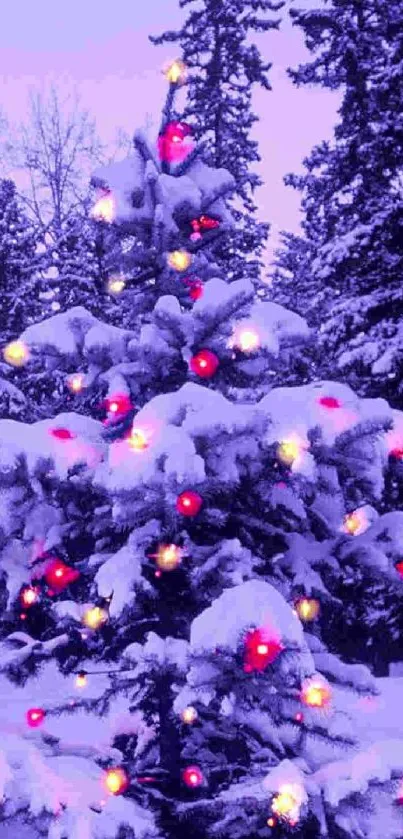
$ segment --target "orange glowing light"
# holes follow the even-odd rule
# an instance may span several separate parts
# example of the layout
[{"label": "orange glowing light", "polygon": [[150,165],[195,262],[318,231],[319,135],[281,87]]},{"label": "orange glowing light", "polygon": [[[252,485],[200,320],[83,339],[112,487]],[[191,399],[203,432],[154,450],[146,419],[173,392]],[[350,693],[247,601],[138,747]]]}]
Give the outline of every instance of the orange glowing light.
[{"label": "orange glowing light", "polygon": [[267,819],[267,825],[270,827],[274,827],[276,824],[276,819],[272,817],[271,817]]},{"label": "orange glowing light", "polygon": [[191,263],[192,259],[191,255],[186,251],[182,250],[178,250],[170,253],[167,258],[169,264],[171,268],[180,272],[184,271],[188,269]]},{"label": "orange glowing light", "polygon": [[6,345],[3,351],[3,357],[7,364],[16,367],[21,367],[26,364],[29,358],[29,350],[22,340],[15,340]]},{"label": "orange glowing light", "polygon": [[158,567],[162,570],[167,571],[174,570],[180,563],[182,555],[182,550],[174,544],[166,545],[165,544],[160,546],[155,557]]},{"label": "orange glowing light", "polygon": [[83,389],[84,385],[84,377],[81,373],[77,373],[70,376],[67,380],[67,385],[70,391],[74,393],[79,393]]},{"label": "orange glowing light", "polygon": [[253,325],[244,325],[236,327],[233,337],[230,342],[230,347],[236,346],[243,352],[252,352],[258,349],[260,345],[260,337]]},{"label": "orange glowing light", "polygon": [[121,768],[114,768],[107,771],[104,779],[105,785],[108,790],[111,794],[116,795],[120,794],[126,790],[129,784],[129,780],[127,775],[125,771]]},{"label": "orange glowing light", "polygon": [[316,619],[319,613],[320,606],[319,602],[315,599],[305,598],[300,598],[295,605],[296,611],[300,619],[306,622],[312,621]]},{"label": "orange glowing light", "polygon": [[112,194],[108,191],[104,191],[104,194],[99,197],[91,211],[90,214],[96,221],[104,221],[109,223],[113,222],[115,215],[115,203]]},{"label": "orange glowing light", "polygon": [[292,825],[297,823],[299,817],[300,809],[304,796],[302,788],[296,784],[282,784],[272,803],[272,810],[275,815]]},{"label": "orange glowing light", "polygon": [[290,439],[281,442],[278,448],[277,453],[280,460],[287,465],[291,465],[299,456],[301,447],[296,439]]},{"label": "orange glowing light", "polygon": [[196,709],[192,706],[189,706],[183,710],[181,716],[183,722],[189,724],[193,723],[197,718],[198,716]]},{"label": "orange glowing light", "polygon": [[28,607],[34,604],[38,600],[39,596],[39,590],[34,587],[26,587],[21,593],[20,598],[23,606]]},{"label": "orange glowing light", "polygon": [[330,703],[331,697],[331,692],[327,684],[318,680],[309,680],[302,686],[301,699],[307,706],[318,708],[326,707]]},{"label": "orange glowing light", "polygon": [[362,510],[358,510],[353,512],[346,515],[344,519],[343,525],[343,529],[345,533],[352,535],[357,535],[364,530],[367,523],[367,521],[365,514]]},{"label": "orange glowing light", "polygon": [[86,611],[83,616],[82,621],[87,627],[91,629],[95,629],[99,628],[102,624],[106,622],[108,617],[107,612],[99,607],[94,607],[87,610]]},{"label": "orange glowing light", "polygon": [[164,74],[167,81],[171,84],[179,84],[184,82],[186,78],[186,67],[184,63],[180,60],[176,59],[165,69]]},{"label": "orange glowing light", "polygon": [[81,672],[77,674],[77,676],[75,682],[76,687],[81,688],[85,687],[87,684],[87,677],[85,673]]},{"label": "orange glowing light", "polygon": [[145,450],[149,445],[146,434],[145,434],[144,430],[137,428],[133,428],[129,437],[128,440],[130,446],[133,450],[140,451]]},{"label": "orange glowing light", "polygon": [[108,282],[107,288],[109,293],[113,294],[117,294],[121,293],[124,289],[126,284],[122,278],[116,277],[115,278],[111,278]]}]

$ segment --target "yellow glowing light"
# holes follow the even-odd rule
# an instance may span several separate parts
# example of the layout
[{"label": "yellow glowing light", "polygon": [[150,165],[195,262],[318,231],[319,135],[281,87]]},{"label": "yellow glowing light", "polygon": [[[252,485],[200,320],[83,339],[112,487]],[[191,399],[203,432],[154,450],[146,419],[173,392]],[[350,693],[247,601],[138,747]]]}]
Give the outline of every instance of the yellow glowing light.
[{"label": "yellow glowing light", "polygon": [[306,683],[302,686],[301,698],[304,703],[305,704],[311,707],[322,708],[329,704],[331,697],[331,693],[329,688],[325,683],[314,680]]},{"label": "yellow glowing light", "polygon": [[307,622],[315,620],[319,613],[320,603],[316,600],[307,598],[303,598],[297,602],[296,607],[296,611],[300,619]]},{"label": "yellow glowing light", "polygon": [[22,367],[29,360],[29,351],[27,346],[20,340],[16,340],[9,343],[3,350],[3,357],[8,364],[15,367]]},{"label": "yellow glowing light", "polygon": [[84,613],[82,621],[88,628],[93,629],[98,629],[101,625],[107,621],[107,612],[99,607],[94,607],[89,609]]},{"label": "yellow glowing light", "polygon": [[127,785],[128,781],[127,776],[123,769],[118,768],[109,770],[106,774],[105,780],[105,784],[110,793],[115,795],[124,790]]},{"label": "yellow glowing light", "polygon": [[69,377],[67,381],[67,385],[71,392],[75,393],[79,393],[83,389],[84,385],[84,377],[81,373],[76,373]]},{"label": "yellow glowing light", "polygon": [[85,687],[87,684],[87,679],[86,674],[82,673],[78,673],[75,682],[76,687],[81,688]]},{"label": "yellow glowing light", "polygon": [[364,514],[359,512],[358,510],[347,515],[344,520],[343,527],[343,531],[351,535],[356,535],[362,530],[366,523]]},{"label": "yellow glowing light", "polygon": [[276,820],[272,817],[271,817],[267,819],[267,825],[270,827],[274,827],[276,824]]},{"label": "yellow glowing light", "polygon": [[292,825],[296,824],[300,814],[300,808],[304,798],[304,790],[297,784],[282,784],[272,803],[272,812],[281,819]]},{"label": "yellow glowing light", "polygon": [[177,567],[181,560],[182,551],[179,547],[173,544],[168,545],[161,545],[158,550],[157,554],[155,556],[158,567],[165,571],[173,570]]},{"label": "yellow glowing light", "polygon": [[197,718],[198,716],[197,712],[195,708],[191,706],[189,706],[183,710],[181,716],[182,719],[184,723],[190,724],[194,722]]},{"label": "yellow glowing light", "polygon": [[169,83],[174,84],[183,83],[186,77],[186,68],[184,63],[180,60],[176,59],[168,66],[164,73],[165,77]]},{"label": "yellow glowing light", "polygon": [[130,436],[128,439],[129,444],[131,448],[137,451],[141,451],[148,448],[149,444],[145,433],[142,429],[136,428],[138,429],[133,428]]},{"label": "yellow glowing light", "polygon": [[90,213],[93,218],[98,221],[104,221],[110,223],[114,220],[115,214],[115,203],[111,192],[101,196],[96,202]]},{"label": "yellow glowing light", "polygon": [[122,278],[111,278],[108,282],[108,292],[114,294],[118,294],[124,290],[126,283]]},{"label": "yellow glowing light", "polygon": [[294,439],[286,440],[281,443],[278,448],[278,456],[281,461],[287,465],[291,465],[298,457],[300,453],[300,446],[295,438]]},{"label": "yellow glowing light", "polygon": [[180,272],[184,271],[188,269],[191,263],[192,259],[191,255],[187,251],[181,250],[171,252],[168,256],[168,262],[171,267],[176,270]]}]

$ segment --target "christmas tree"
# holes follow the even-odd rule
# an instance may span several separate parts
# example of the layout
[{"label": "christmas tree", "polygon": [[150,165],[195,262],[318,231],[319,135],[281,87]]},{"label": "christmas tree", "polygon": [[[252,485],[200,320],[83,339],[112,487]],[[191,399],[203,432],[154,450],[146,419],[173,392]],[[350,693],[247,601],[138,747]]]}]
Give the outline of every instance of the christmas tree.
[{"label": "christmas tree", "polygon": [[[96,171],[93,182],[97,192],[92,212],[110,244],[110,294],[122,301],[123,325],[104,323],[80,305],[27,328],[20,337],[20,360],[26,375],[42,362],[51,388],[64,378],[70,400],[61,412],[58,394],[48,417],[30,424],[0,421],[1,557],[1,671],[10,683],[1,690],[10,710],[1,743],[2,817],[12,838],[24,822],[48,838],[177,839],[184,837],[342,837],[379,835],[379,816],[402,832],[398,777],[403,772],[401,741],[384,741],[360,753],[352,725],[339,704],[340,685],[358,694],[377,695],[376,682],[356,651],[343,650],[348,664],[338,658],[337,639],[325,636],[327,618],[340,611],[339,590],[351,568],[375,584],[383,576],[391,590],[389,621],[393,632],[401,598],[401,512],[379,514],[386,464],[401,431],[401,414],[382,400],[360,399],[347,385],[328,381],[292,388],[271,388],[269,371],[274,358],[283,364],[309,332],[302,318],[275,304],[256,302],[249,280],[226,283],[209,260],[209,246],[233,224],[223,198],[234,184],[227,172],[207,167],[185,124],[171,118],[174,98],[182,79],[182,65],[175,61],[167,71],[169,90],[156,147],[136,133],[132,157]],[[380,628],[374,612],[372,633],[378,638]],[[43,398],[43,410],[51,405],[51,393]],[[359,618],[347,614],[346,626]]]}]

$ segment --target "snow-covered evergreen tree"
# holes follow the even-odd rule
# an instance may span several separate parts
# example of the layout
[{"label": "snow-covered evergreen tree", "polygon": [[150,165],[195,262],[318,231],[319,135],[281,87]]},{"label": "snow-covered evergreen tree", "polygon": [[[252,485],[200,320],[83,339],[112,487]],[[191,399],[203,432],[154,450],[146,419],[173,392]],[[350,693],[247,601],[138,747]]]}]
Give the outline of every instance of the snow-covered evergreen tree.
[{"label": "snow-covered evergreen tree", "polygon": [[280,19],[276,14],[283,6],[283,1],[266,0],[203,0],[194,7],[195,0],[178,3],[182,7],[189,6],[187,17],[181,29],[150,38],[153,44],[177,43],[188,71],[185,105],[179,117],[191,125],[197,140],[205,142],[207,162],[216,168],[225,167],[235,179],[235,193],[230,207],[237,225],[228,236],[224,247],[222,240],[218,240],[214,250],[217,261],[229,280],[248,277],[258,286],[264,251],[269,231],[269,225],[257,219],[254,194],[262,181],[254,166],[261,160],[256,141],[251,138],[251,130],[258,119],[252,108],[252,93],[255,85],[271,90],[268,75],[271,65],[264,62],[256,44],[249,43],[252,36],[278,27]]},{"label": "snow-covered evergreen tree", "polygon": [[[321,375],[333,375],[334,365],[359,393],[384,396],[394,405],[401,406],[402,354],[402,205],[401,182],[402,41],[402,2],[379,3],[374,0],[331,1],[317,9],[291,10],[293,22],[302,29],[313,60],[289,72],[296,85],[317,84],[343,93],[333,142],[316,146],[305,162],[306,174],[289,176],[286,181],[303,192],[304,231],[312,257],[310,267],[311,278],[306,288],[308,322],[321,330]],[[305,267],[296,265],[293,286],[305,290],[307,274]]]},{"label": "snow-covered evergreen tree", "polygon": [[[396,806],[403,743],[385,741],[363,755],[339,700],[339,686],[374,696],[378,686],[366,666],[343,662],[324,645],[318,621],[312,631],[302,631],[319,606],[326,617],[343,564],[383,574],[394,591],[394,604],[402,597],[400,513],[376,516],[375,504],[382,494],[385,467],[402,420],[383,400],[359,399],[348,386],[327,381],[296,388],[270,388],[266,366],[279,350],[288,323],[304,333],[303,320],[275,304],[255,303],[252,283],[245,279],[228,284],[216,277],[206,255],[208,238],[191,242],[193,261],[188,264],[189,219],[215,211],[217,237],[231,221],[221,197],[231,181],[226,171],[209,169],[194,151],[184,150],[186,167],[167,160],[171,140],[169,111],[176,87],[172,82],[157,152],[138,134],[132,158],[96,173],[95,185],[102,190],[94,213],[110,220],[111,262],[134,279],[132,322],[118,328],[77,307],[28,328],[21,337],[30,354],[25,369],[42,359],[50,380],[69,363],[81,380],[73,398],[86,402],[86,389],[106,383],[106,424],[73,409],[31,424],[0,421],[1,567],[0,670],[15,686],[0,685],[11,716],[1,730],[0,775],[4,791],[0,814],[12,834],[22,820],[50,839],[173,839],[226,836],[248,839],[302,835],[334,839],[375,838],[381,816],[395,839],[402,830],[402,813]],[[183,278],[196,283],[194,264],[201,273],[202,296],[194,301]],[[251,332],[260,338],[249,359]],[[392,543],[388,527],[398,532]]]}]

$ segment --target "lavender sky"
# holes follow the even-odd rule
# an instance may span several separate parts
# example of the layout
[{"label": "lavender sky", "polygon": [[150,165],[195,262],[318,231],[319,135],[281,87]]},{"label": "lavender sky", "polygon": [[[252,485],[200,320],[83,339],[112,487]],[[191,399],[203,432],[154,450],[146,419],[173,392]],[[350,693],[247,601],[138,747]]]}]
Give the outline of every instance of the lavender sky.
[{"label": "lavender sky", "polygon": [[[148,40],[148,35],[179,27],[186,10],[180,11],[177,0],[69,0],[63,3],[52,0],[13,0],[2,15],[0,34],[1,72],[0,79],[0,107],[12,121],[22,121],[26,113],[27,94],[30,88],[45,88],[53,81],[63,93],[76,89],[83,104],[94,115],[102,141],[112,142],[119,126],[130,132],[148,122],[156,126],[166,87],[161,68],[167,58],[176,58],[175,47],[153,47]],[[273,63],[271,74],[272,92],[256,91],[255,110],[261,119],[255,131],[262,158],[260,172],[266,184],[257,193],[260,217],[272,223],[271,250],[275,244],[278,230],[284,228],[297,231],[299,222],[299,197],[293,190],[282,185],[282,177],[286,172],[299,170],[303,158],[315,143],[330,136],[336,119],[338,95],[315,89],[295,89],[286,75],[286,67],[304,61],[307,55],[300,32],[291,26],[287,17],[279,33],[271,32],[255,39],[265,58]],[[318,5],[317,0],[302,0],[297,6]]]}]

